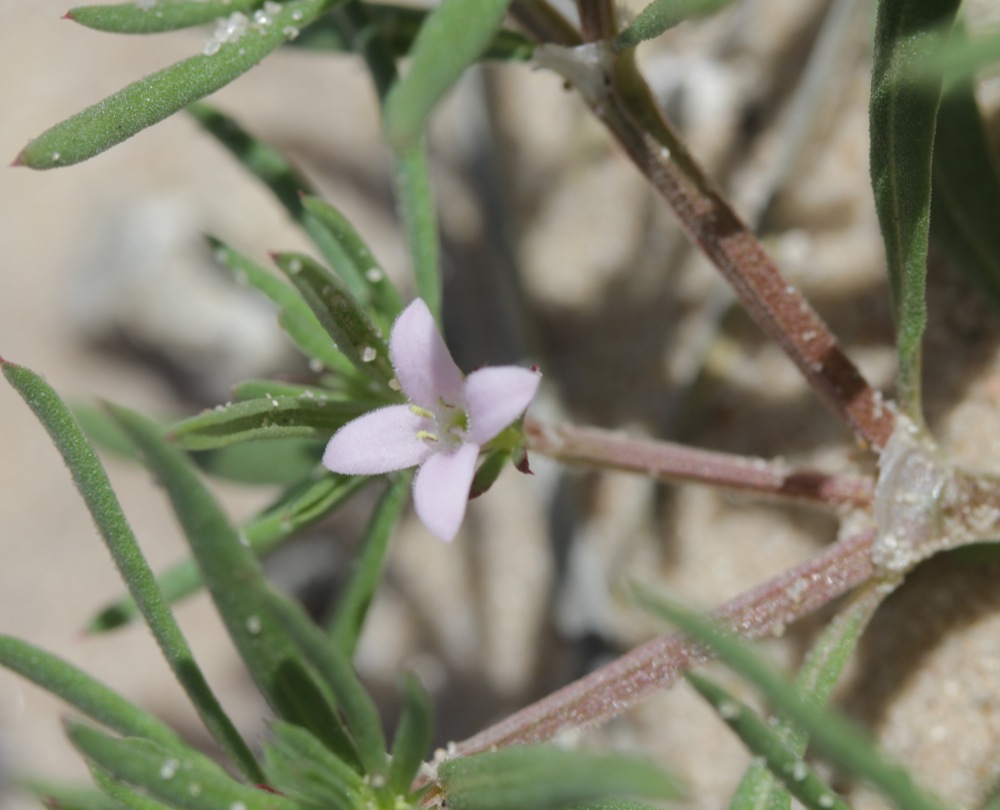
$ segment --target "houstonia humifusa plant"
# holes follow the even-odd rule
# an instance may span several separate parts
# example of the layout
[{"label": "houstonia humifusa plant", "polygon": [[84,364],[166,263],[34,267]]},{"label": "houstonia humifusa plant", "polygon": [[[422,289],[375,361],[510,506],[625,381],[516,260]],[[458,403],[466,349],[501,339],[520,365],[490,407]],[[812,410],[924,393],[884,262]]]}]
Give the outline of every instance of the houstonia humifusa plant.
[{"label": "houstonia humifusa plant", "polygon": [[[898,402],[888,402],[870,385],[799,290],[785,279],[755,234],[710,182],[662,114],[635,60],[636,47],[686,19],[719,11],[727,0],[652,1],[625,27],[613,0],[577,0],[574,21],[546,0],[446,0],[427,8],[344,0],[145,0],[72,9],[67,17],[93,29],[148,35],[205,24],[214,31],[201,52],[129,85],[30,141],[14,164],[43,170],[84,161],[183,109],[269,189],[313,242],[317,255],[274,253],[284,280],[223,242],[212,241],[217,259],[275,303],[282,326],[316,373],[301,382],[251,380],[235,387],[233,402],[166,426],[116,405],[100,413],[71,410],[39,375],[0,357],[4,377],[37,415],[60,451],[130,592],[93,619],[88,629],[101,633],[141,616],[216,743],[220,762],[194,749],[169,727],[66,662],[21,640],[0,635],[0,663],[53,692],[86,717],[66,729],[93,772],[93,788],[34,783],[34,793],[66,810],[399,810],[437,805],[466,810],[539,810],[595,807],[634,810],[683,797],[680,781],[664,774],[663,763],[548,744],[623,713],[713,653],[757,688],[781,717],[770,723],[710,680],[689,673],[690,682],[757,757],[731,801],[734,808],[791,807],[792,796],[813,810],[847,806],[805,757],[807,747],[908,810],[944,806],[825,704],[873,612],[919,560],[1000,534],[1000,481],[952,465],[925,428],[919,391],[929,238],[995,293],[1000,287],[1000,189],[974,94],[973,76],[996,49],[970,49],[953,0],[879,0],[870,109],[872,187],[884,239],[897,332]],[[426,141],[427,123],[438,102],[469,67],[480,60],[525,61],[560,75],[673,211],[686,233],[727,279],[747,313],[787,354],[820,399],[879,464],[877,477],[837,475],[523,416],[541,383],[537,369],[505,365],[461,373],[440,334],[443,294]],[[459,533],[470,497],[486,491],[509,461],[525,472],[529,450],[567,464],[632,471],[661,480],[695,481],[852,513],[840,540],[811,559],[717,609],[711,622],[644,588],[632,589],[638,605],[684,630],[651,641],[430,758],[433,706],[416,677],[403,677],[402,715],[389,745],[379,707],[353,671],[353,657],[411,491],[417,516],[434,535],[450,541]],[[367,64],[378,96],[413,272],[404,297],[348,220],[280,153],[201,100],[284,46],[353,53]],[[268,585],[258,558],[329,516],[365,488],[380,490],[349,575],[324,628]],[[275,719],[260,747],[249,746],[202,675],[169,605],[201,588],[208,590],[238,652]],[[137,459],[161,481],[191,549],[191,558],[157,578],[146,563],[87,433]],[[740,639],[772,633],[853,590],[789,686]],[[224,477],[237,466],[242,479],[281,485],[278,500],[239,527],[231,523],[202,476]],[[822,28],[832,29],[847,2],[835,0]],[[816,85],[803,79],[800,98],[807,105]],[[817,47],[807,78],[829,49]]]}]

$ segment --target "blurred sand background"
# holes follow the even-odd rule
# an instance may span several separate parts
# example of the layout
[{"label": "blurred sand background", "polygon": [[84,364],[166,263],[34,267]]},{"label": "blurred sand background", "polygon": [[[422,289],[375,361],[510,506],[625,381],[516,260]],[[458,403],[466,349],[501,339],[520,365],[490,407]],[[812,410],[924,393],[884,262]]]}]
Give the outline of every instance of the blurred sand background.
[{"label": "blurred sand background", "polygon": [[[445,239],[449,338],[461,365],[533,359],[543,364],[548,386],[537,412],[744,453],[783,457],[833,470],[865,469],[866,459],[818,405],[781,355],[737,312],[700,338],[723,295],[633,170],[554,77],[518,66],[473,75],[436,120],[432,144]],[[715,605],[809,555],[835,536],[831,517],[739,500],[698,487],[663,488],[625,475],[564,475],[538,459],[533,481],[507,473],[491,495],[474,504],[462,539],[445,548],[409,521],[396,541],[389,582],[377,606],[358,664],[392,714],[394,674],[403,666],[416,667],[439,699],[442,740],[458,738],[655,631],[614,598],[606,582],[639,571],[703,605]],[[6,168],[0,178],[0,355],[41,372],[67,399],[111,399],[167,418],[218,402],[237,378],[302,370],[257,298],[224,282],[201,250],[199,233],[213,232],[263,260],[267,249],[306,246],[277,205],[189,121],[180,115],[83,165],[45,173]],[[940,792],[969,807],[987,793],[1000,767],[1000,644],[995,567],[949,563],[922,570],[877,619],[844,700]],[[16,394],[0,387],[0,632],[20,636],[69,659],[206,745],[205,736],[143,628],[133,627],[99,639],[82,634],[85,622],[121,585],[54,449]],[[786,273],[803,287],[874,383],[888,388],[892,371],[891,332],[880,245],[867,184],[868,14],[859,3],[786,186],[767,219],[766,238]],[[644,54],[650,78],[687,131],[696,153],[751,214],[786,144],[780,123],[825,5],[760,0],[707,25],[682,30]],[[283,52],[212,99],[260,135],[289,152],[367,237],[391,275],[405,284],[406,269],[368,77],[354,61]],[[30,137],[129,81],[201,49],[204,31],[131,39],[98,34],[60,19],[65,3],[0,1],[5,25],[0,30],[0,156],[11,160]],[[998,454],[1000,387],[995,317],[961,279],[938,262],[933,279],[927,403],[937,436],[966,462],[988,465]],[[646,752],[694,784],[692,807],[720,808],[747,761],[740,747],[698,701],[678,687],[591,737]],[[0,806],[12,810],[34,806],[3,789],[18,774],[83,780],[86,772],[60,733],[61,706],[34,687],[0,671]],[[180,606],[178,616],[210,681],[249,739],[260,740],[268,715],[248,684],[206,598]],[[108,467],[127,514],[154,568],[180,558],[184,548],[167,507],[145,474],[113,459]],[[315,586],[303,570],[337,571],[365,513],[363,504],[270,567],[275,577],[301,592]],[[219,486],[233,517],[245,517],[274,493]],[[814,627],[809,623],[769,646],[781,662],[797,662]]]}]

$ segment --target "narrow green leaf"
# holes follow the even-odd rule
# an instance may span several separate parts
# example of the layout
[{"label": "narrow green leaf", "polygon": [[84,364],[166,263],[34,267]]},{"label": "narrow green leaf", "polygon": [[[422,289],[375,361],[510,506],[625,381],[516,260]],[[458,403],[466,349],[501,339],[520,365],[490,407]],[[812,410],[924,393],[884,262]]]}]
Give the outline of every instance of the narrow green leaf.
[{"label": "narrow green leaf", "polygon": [[340,728],[335,712],[308,672],[297,650],[267,611],[267,586],[256,557],[244,543],[212,495],[199,479],[185,454],[164,440],[157,425],[139,414],[114,406],[112,414],[140,451],[142,459],[165,489],[199,567],[205,584],[236,648],[259,689],[278,715],[313,731],[346,759],[352,755],[353,747]]},{"label": "narrow green leaf", "polygon": [[933,50],[938,32],[953,19],[960,0],[879,0],[870,104],[871,153],[870,168],[877,212],[885,246],[896,323],[899,401],[906,414],[922,424],[920,368],[921,343],[926,321],[925,283],[931,197],[931,167],[935,126],[941,92],[941,82],[916,84],[911,77]]},{"label": "narrow green leaf", "polygon": [[426,18],[417,35],[410,52],[411,64],[407,74],[389,93],[384,103],[385,126],[390,143],[398,153],[415,148],[422,138],[428,116],[444,94],[456,83],[464,70],[481,56],[500,28],[510,0],[444,0]]},{"label": "narrow green leaf", "polygon": [[416,144],[394,155],[394,168],[397,203],[403,223],[411,257],[418,296],[425,302],[440,326],[441,318],[442,285],[440,271],[440,250],[435,203],[429,175],[425,143],[421,138]]},{"label": "narrow green leaf", "polygon": [[194,810],[218,810],[240,803],[248,810],[298,810],[293,802],[283,797],[237,782],[207,758],[191,750],[191,756],[185,757],[152,741],[131,738],[119,739],[80,723],[69,722],[67,732],[73,745],[92,762],[116,779],[142,789],[154,798],[161,799],[169,805]]},{"label": "narrow green leaf", "polygon": [[120,805],[101,793],[89,787],[68,786],[32,779],[18,780],[17,786],[36,797],[48,807],[60,810],[122,810]]},{"label": "narrow green leaf", "polygon": [[154,0],[146,4],[131,2],[98,6],[82,6],[71,9],[66,17],[89,28],[113,33],[140,34],[165,32],[208,23],[220,17],[227,17],[236,12],[251,12],[254,8],[263,5],[263,0]]},{"label": "narrow green leaf", "polygon": [[[380,36],[393,56],[398,58],[404,56],[410,51],[414,40],[428,13],[425,9],[378,3],[364,3],[370,21],[362,29],[361,34]],[[352,50],[350,39],[334,19],[325,16],[304,31],[300,37],[294,41],[294,46],[320,50],[345,51]],[[535,44],[521,34],[501,28],[496,34],[480,57],[485,60],[518,61],[531,59]]]},{"label": "narrow green leaf", "polygon": [[353,373],[353,366],[337,349],[332,340],[298,292],[248,258],[218,240],[210,239],[217,262],[233,271],[272,301],[279,309],[278,322],[290,338],[305,355],[319,361],[329,369],[344,373]]},{"label": "narrow green leaf", "polygon": [[867,780],[898,806],[913,810],[943,810],[943,805],[936,799],[918,789],[905,769],[886,760],[854,725],[838,714],[820,709],[802,700],[783,678],[764,662],[750,646],[721,629],[709,618],[698,615],[667,598],[642,590],[636,593],[636,599],[642,607],[679,627],[699,642],[711,648],[725,664],[756,686],[773,705],[807,731],[816,748],[827,757],[850,773]]},{"label": "narrow green leaf", "polygon": [[352,659],[372,598],[381,581],[390,540],[408,496],[411,474],[401,473],[391,482],[376,506],[354,559],[349,576],[341,593],[329,627],[330,638],[347,660]]},{"label": "narrow green leaf", "polygon": [[411,673],[406,673],[403,680],[404,705],[393,742],[391,760],[387,780],[387,784],[391,794],[404,797],[410,793],[412,784],[431,744],[433,725],[433,715],[430,697],[417,678]]},{"label": "narrow green leaf", "polygon": [[86,405],[78,404],[72,406],[72,411],[88,439],[99,448],[121,458],[135,460],[135,450],[131,443],[125,435],[102,409]]},{"label": "narrow green leaf", "polygon": [[208,410],[171,425],[167,430],[168,438],[179,447],[190,450],[203,450],[226,447],[239,443],[257,440],[298,438],[325,440],[344,424],[367,410],[385,403],[376,401],[363,402],[325,401],[318,398],[301,396],[250,400]]},{"label": "narrow green leaf", "polygon": [[940,32],[935,48],[924,62],[918,66],[915,78],[919,81],[939,81],[943,75],[952,81],[962,81],[975,79],[978,72],[992,68],[1000,59],[1000,33],[995,26],[991,26],[991,30],[977,31],[974,39],[966,36],[954,37],[948,27]]},{"label": "narrow green leaf", "polygon": [[479,497],[487,492],[495,482],[511,457],[511,450],[501,449],[490,452],[478,467],[470,489],[470,498]]},{"label": "narrow green leaf", "polygon": [[849,810],[848,806],[804,761],[801,756],[787,746],[776,731],[770,727],[747,706],[736,700],[725,690],[713,682],[694,673],[686,675],[688,681],[717,711],[723,719],[753,754],[764,758],[771,772],[780,776],[785,785],[798,800],[813,810]]},{"label": "narrow green leaf", "polygon": [[388,344],[365,310],[336,275],[308,256],[295,253],[279,253],[272,257],[276,264],[291,280],[323,327],[331,336],[339,349],[362,373],[386,383],[394,375],[388,355]]},{"label": "narrow green leaf", "polygon": [[[1000,180],[970,77],[961,77],[947,85],[939,109],[934,147],[931,237],[988,296],[996,307],[1000,307],[1000,228]],[[963,26],[957,26],[952,41],[969,43]]]},{"label": "narrow green leaf", "polygon": [[170,728],[156,718],[134,705],[116,692],[66,661],[24,641],[0,634],[0,665],[26,678],[97,722],[123,735],[146,738],[157,741],[167,747],[181,749],[184,744]]},{"label": "narrow green leaf", "polygon": [[302,728],[282,723],[272,725],[274,739],[265,748],[266,770],[272,787],[291,798],[313,803],[327,810],[351,810],[362,807],[374,807],[371,791],[363,777],[337,758],[314,737]]},{"label": "narrow green leaf", "polygon": [[[318,522],[334,511],[373,479],[366,477],[349,477],[326,473],[315,480],[302,484],[280,498],[277,502],[244,524],[240,533],[256,556],[263,556],[301,530]],[[202,585],[201,574],[194,559],[188,558],[159,576],[158,583],[166,599],[172,603],[179,601],[200,589]],[[125,597],[103,609],[88,623],[87,631],[93,633],[109,631],[138,618],[138,608],[131,598]]]},{"label": "narrow green leaf", "polygon": [[0,366],[5,377],[30,407],[49,434],[69,469],[80,493],[120,573],[141,611],[169,665],[208,729],[245,775],[258,782],[262,775],[253,756],[213,694],[196,663],[190,649],[156,583],[154,576],[140,550],[100,461],[71,412],[54,391],[42,378],[29,370],[0,359]]},{"label": "narrow green leaf", "polygon": [[682,794],[677,782],[650,763],[629,757],[563,750],[551,745],[525,745],[453,759],[441,764],[438,769],[438,780],[449,806],[459,810],[548,810],[559,805],[621,795],[660,799],[680,798]]},{"label": "narrow green leaf", "polygon": [[192,453],[192,458],[201,470],[214,478],[247,484],[290,486],[306,478],[319,462],[322,454],[323,444],[314,440],[302,439],[276,439],[274,440],[246,442],[224,448]]},{"label": "narrow green leaf", "polygon": [[617,48],[622,49],[633,47],[644,41],[656,38],[671,28],[687,20],[708,16],[728,6],[733,0],[652,0],[635,18],[629,26],[616,37],[615,44]]},{"label": "narrow green leaf", "polygon": [[[797,674],[795,685],[799,698],[818,709],[825,706],[872,615],[883,597],[875,585],[866,585],[853,595],[847,604],[825,628]],[[754,810],[765,807],[769,810],[791,810],[791,795],[765,765],[753,764],[748,770],[736,792],[730,805],[730,810]],[[786,718],[780,717],[773,729],[794,756],[802,757],[807,749],[808,733]]]},{"label": "narrow green leaf", "polygon": [[327,231],[339,250],[339,254],[327,253],[326,258],[342,278],[352,275],[364,280],[366,293],[362,300],[369,302],[369,310],[384,334],[388,334],[390,327],[402,308],[402,300],[399,294],[375,258],[373,253],[348,220],[332,205],[316,197],[305,196],[302,200],[304,207]]},{"label": "narrow green leaf", "polygon": [[123,807],[129,810],[171,810],[170,806],[136,791],[111,777],[97,766],[91,765],[91,772],[94,782],[109,799],[116,803],[115,807]]},{"label": "narrow green leaf", "polygon": [[250,25],[244,35],[230,37],[215,54],[193,56],[131,84],[104,100],[52,127],[26,146],[15,162],[39,170],[75,164],[101,153],[176,112],[187,105],[212,93],[239,77],[316,18],[338,0],[288,0],[266,25]]},{"label": "narrow green leaf", "polygon": [[378,712],[371,698],[357,677],[349,660],[334,647],[298,606],[273,591],[269,593],[269,611],[290,639],[319,674],[334,695],[344,716],[346,725],[356,742],[359,756],[367,774],[384,774],[386,769],[386,746]]}]

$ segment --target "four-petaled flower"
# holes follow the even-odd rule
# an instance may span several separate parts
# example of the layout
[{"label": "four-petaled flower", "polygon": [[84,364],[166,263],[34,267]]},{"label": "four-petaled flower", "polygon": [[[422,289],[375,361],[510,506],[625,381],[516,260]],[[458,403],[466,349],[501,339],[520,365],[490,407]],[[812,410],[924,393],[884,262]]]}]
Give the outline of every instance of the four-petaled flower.
[{"label": "four-petaled flower", "polygon": [[410,403],[379,408],[355,419],[341,427],[329,441],[322,463],[335,473],[373,475],[420,465],[413,484],[414,505],[419,518],[432,533],[449,542],[457,533],[463,519],[481,447],[521,415],[535,395],[541,376],[537,371],[511,366],[481,368],[465,377],[454,362],[425,303],[417,298],[399,315],[391,331],[390,357],[400,388]]}]

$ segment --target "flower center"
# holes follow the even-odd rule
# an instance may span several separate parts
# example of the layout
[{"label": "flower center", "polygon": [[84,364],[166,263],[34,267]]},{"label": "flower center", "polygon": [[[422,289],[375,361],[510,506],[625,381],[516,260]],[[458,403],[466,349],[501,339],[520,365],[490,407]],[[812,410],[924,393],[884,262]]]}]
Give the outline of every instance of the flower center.
[{"label": "flower center", "polygon": [[427,429],[418,430],[417,437],[425,442],[432,443],[441,451],[445,451],[453,449],[468,441],[468,414],[461,408],[439,399],[437,407],[433,411],[416,405],[410,405],[412,412],[428,421]]}]

